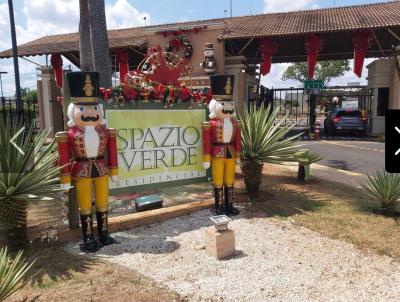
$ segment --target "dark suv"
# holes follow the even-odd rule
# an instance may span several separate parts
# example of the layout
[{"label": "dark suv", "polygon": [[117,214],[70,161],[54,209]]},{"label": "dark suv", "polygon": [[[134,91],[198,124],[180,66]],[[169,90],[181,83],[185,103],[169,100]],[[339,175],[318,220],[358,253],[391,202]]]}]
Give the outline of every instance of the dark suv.
[{"label": "dark suv", "polygon": [[334,134],[339,131],[343,131],[354,132],[356,131],[360,133],[365,134],[367,129],[367,118],[362,116],[361,110],[350,109],[336,108],[327,113],[327,115],[324,121],[324,129],[326,133],[330,134]]}]

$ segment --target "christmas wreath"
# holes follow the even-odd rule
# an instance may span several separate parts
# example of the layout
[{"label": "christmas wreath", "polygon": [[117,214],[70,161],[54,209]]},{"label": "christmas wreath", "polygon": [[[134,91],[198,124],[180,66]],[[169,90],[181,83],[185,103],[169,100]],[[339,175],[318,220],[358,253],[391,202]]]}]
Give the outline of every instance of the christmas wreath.
[{"label": "christmas wreath", "polygon": [[167,52],[179,51],[180,47],[184,47],[184,51],[183,58],[187,60],[191,60],[193,52],[193,49],[192,44],[190,40],[183,36],[177,36],[177,37],[170,40],[167,44],[165,50]]}]

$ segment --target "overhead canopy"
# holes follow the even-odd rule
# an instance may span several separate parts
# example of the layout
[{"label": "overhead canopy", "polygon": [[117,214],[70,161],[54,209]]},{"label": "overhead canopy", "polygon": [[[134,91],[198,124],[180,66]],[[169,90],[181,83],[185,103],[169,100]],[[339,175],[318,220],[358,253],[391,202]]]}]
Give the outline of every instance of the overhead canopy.
[{"label": "overhead canopy", "polygon": [[226,20],[226,29],[219,39],[226,41],[226,50],[232,55],[245,55],[251,62],[256,63],[261,60],[259,50],[260,40],[267,37],[273,38],[279,43],[278,51],[273,57],[274,63],[287,62],[306,61],[306,53],[304,45],[306,35],[313,33],[320,35],[324,41],[324,46],[318,58],[320,60],[343,59],[349,59],[353,57],[353,40],[354,32],[361,30],[370,30],[375,37],[366,57],[375,57],[388,56],[393,53],[393,44],[399,44],[400,42],[395,36],[400,36],[400,1],[382,3],[303,11],[239,17]]},{"label": "overhead canopy", "polygon": [[[262,38],[271,37],[278,43],[278,50],[273,57],[273,62],[291,62],[306,61],[305,36],[311,33],[319,34],[324,41],[324,45],[317,60],[344,59],[349,59],[353,57],[353,41],[354,33],[359,30],[369,30],[375,36],[366,57],[373,57],[390,56],[393,51],[393,45],[400,44],[400,1],[383,3],[293,12],[266,14],[209,20],[195,21],[108,31],[110,49],[127,48],[145,48],[148,35],[158,31],[175,29],[190,26],[206,25],[213,24],[221,27],[222,32],[218,39],[224,42],[227,56],[234,56],[241,55],[246,56],[250,64],[255,64],[261,62],[261,55],[259,49]],[[31,56],[56,53],[61,53],[79,67],[79,37],[77,33],[61,35],[47,36],[19,46],[18,51],[18,56]],[[7,58],[12,56],[12,50],[0,52],[0,58]]]}]

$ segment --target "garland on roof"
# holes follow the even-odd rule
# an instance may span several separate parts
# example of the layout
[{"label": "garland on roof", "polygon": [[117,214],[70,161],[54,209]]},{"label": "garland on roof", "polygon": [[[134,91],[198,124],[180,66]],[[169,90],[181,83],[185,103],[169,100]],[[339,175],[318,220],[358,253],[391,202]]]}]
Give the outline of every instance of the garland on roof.
[{"label": "garland on roof", "polygon": [[204,26],[196,26],[188,28],[183,28],[174,30],[170,30],[160,31],[156,33],[161,34],[165,37],[166,37],[169,35],[173,35],[177,36],[183,34],[195,33],[196,34],[203,30],[207,29],[207,25],[202,25]]}]

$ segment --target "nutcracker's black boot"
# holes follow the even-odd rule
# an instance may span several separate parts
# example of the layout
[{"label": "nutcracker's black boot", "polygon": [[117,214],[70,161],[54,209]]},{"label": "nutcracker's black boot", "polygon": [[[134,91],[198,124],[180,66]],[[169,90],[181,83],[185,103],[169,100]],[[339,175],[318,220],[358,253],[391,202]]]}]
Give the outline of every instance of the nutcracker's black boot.
[{"label": "nutcracker's black boot", "polygon": [[80,215],[82,227],[83,238],[84,242],[80,245],[80,249],[85,252],[92,253],[96,252],[98,251],[100,247],[98,242],[94,239],[92,215],[91,214],[89,215]]},{"label": "nutcracker's black boot", "polygon": [[110,245],[116,243],[116,241],[109,235],[108,230],[108,213],[106,212],[97,212],[96,215],[97,220],[98,238],[99,242],[104,246]]},{"label": "nutcracker's black boot", "polygon": [[214,188],[215,209],[215,211],[216,215],[220,215],[224,214],[223,201],[223,189],[221,188]]},{"label": "nutcracker's black boot", "polygon": [[224,188],[225,202],[225,211],[227,215],[232,216],[238,215],[240,212],[237,208],[233,206],[233,187],[226,187]]}]

